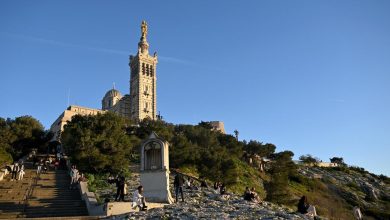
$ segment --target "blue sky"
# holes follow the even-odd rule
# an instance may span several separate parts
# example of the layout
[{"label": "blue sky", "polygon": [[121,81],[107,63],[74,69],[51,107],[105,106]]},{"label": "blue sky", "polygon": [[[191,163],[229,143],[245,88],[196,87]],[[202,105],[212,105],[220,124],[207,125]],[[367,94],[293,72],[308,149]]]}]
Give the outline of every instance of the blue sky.
[{"label": "blue sky", "polygon": [[141,21],[146,20],[149,25],[148,39],[151,52],[157,51],[159,58],[157,70],[158,83],[157,108],[168,122],[195,124],[202,120],[224,120],[227,133],[233,133],[234,128],[240,132],[240,139],[253,139],[276,144],[278,150],[292,150],[297,155],[312,154],[326,161],[333,156],[342,156],[348,164],[357,165],[376,173],[390,175],[390,64],[390,1],[353,0],[315,1],[274,1],[42,1],[0,1],[0,98],[1,102],[0,117],[12,117],[30,115],[39,119],[47,129],[67,106],[68,94],[70,90],[70,103],[95,108],[101,108],[101,99],[114,82],[123,95],[129,93],[129,79],[128,56],[136,53]]}]

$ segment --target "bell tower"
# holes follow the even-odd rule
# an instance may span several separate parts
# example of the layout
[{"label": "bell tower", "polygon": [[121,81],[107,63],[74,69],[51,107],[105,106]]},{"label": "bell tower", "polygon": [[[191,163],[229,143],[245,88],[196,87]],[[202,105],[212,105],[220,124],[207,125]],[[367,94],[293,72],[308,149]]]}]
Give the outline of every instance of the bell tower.
[{"label": "bell tower", "polygon": [[155,120],[157,116],[156,99],[156,74],[157,56],[156,51],[152,57],[149,53],[149,45],[147,39],[148,27],[146,21],[142,21],[141,26],[141,36],[140,41],[138,44],[138,53],[134,56],[131,55],[129,60],[130,72],[130,103],[131,107],[130,111],[130,115],[133,120],[139,121],[145,118]]}]

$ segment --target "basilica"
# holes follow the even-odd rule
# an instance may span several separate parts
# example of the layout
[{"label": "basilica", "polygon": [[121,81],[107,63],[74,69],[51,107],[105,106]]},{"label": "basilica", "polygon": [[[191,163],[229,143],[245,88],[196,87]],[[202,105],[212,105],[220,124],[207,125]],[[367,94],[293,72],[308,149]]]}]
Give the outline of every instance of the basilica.
[{"label": "basilica", "polygon": [[[140,121],[147,118],[148,119],[155,120],[161,117],[157,115],[156,76],[156,66],[158,62],[157,52],[153,52],[153,56],[149,54],[149,43],[147,42],[148,26],[146,22],[142,20],[141,27],[141,36],[138,45],[138,50],[136,55],[130,55],[129,59],[130,77],[130,87],[129,94],[122,95],[119,91],[114,88],[106,92],[102,100],[102,105],[101,109],[96,109],[74,105],[70,105],[54,122],[49,129],[54,135],[53,139],[58,141],[66,123],[71,120],[74,115],[94,115],[108,111],[114,112],[120,115],[133,120],[134,121]],[[225,133],[224,124],[220,121],[211,121],[210,124],[215,130]]]},{"label": "basilica", "polygon": [[69,106],[55,121],[50,127],[50,131],[54,133],[54,139],[59,140],[65,124],[75,115],[93,115],[110,111],[131,119],[135,121],[139,121],[147,118],[155,121],[159,116],[157,115],[156,98],[156,66],[158,62],[157,54],[155,51],[153,55],[149,55],[149,44],[147,41],[148,27],[146,22],[142,20],[141,27],[141,36],[138,45],[138,51],[136,55],[130,55],[129,59],[130,75],[130,89],[129,94],[122,95],[119,91],[114,88],[106,92],[102,100],[102,109],[96,109],[72,105]]}]

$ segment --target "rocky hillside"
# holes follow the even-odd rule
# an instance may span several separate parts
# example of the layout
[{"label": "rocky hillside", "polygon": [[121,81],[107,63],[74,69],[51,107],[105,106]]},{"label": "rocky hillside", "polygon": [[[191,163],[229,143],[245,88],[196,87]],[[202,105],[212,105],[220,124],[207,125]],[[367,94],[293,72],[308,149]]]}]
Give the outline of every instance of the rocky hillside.
[{"label": "rocky hillside", "polygon": [[158,208],[149,210],[145,212],[135,212],[123,215],[116,216],[116,219],[203,219],[281,219],[310,219],[303,215],[295,213],[293,210],[286,209],[268,202],[263,202],[260,204],[246,201],[242,199],[242,197],[235,195],[231,195],[227,198],[221,196],[210,189],[202,189],[198,190],[185,190],[185,202],[181,202],[165,206],[164,208]]},{"label": "rocky hillside", "polygon": [[[242,196],[231,193],[227,197],[222,196],[211,188],[199,188],[191,190],[184,190],[185,201],[165,206],[164,208],[159,208],[151,209],[145,212],[133,212],[128,214],[109,217],[109,219],[171,219],[221,219],[310,219],[303,215],[296,213],[295,210],[284,207],[265,201],[258,203],[250,202],[243,200]],[[129,194],[124,199],[128,201],[131,201],[133,191],[140,184],[139,167],[138,165],[131,165],[132,174],[132,178],[127,180],[128,190]],[[103,200],[104,197],[113,200],[116,188],[112,185],[109,187],[104,187],[104,189],[96,190],[97,195]],[[174,184],[173,183],[174,175],[170,175],[171,186]],[[171,187],[171,195],[174,196],[173,188]]]},{"label": "rocky hillside", "polygon": [[[117,216],[117,219],[162,219],[166,218],[181,219],[197,219],[201,218],[212,219],[303,219],[308,218],[296,213],[296,206],[297,202],[302,195],[306,195],[310,203],[316,206],[320,219],[354,219],[352,211],[354,205],[361,207],[365,219],[390,219],[389,211],[390,209],[390,186],[388,179],[384,179],[357,168],[331,168],[309,167],[302,166],[298,168],[299,175],[291,179],[289,185],[290,194],[293,195],[289,204],[279,205],[264,201],[259,204],[244,201],[241,196],[232,194],[229,198],[222,197],[210,189],[194,190],[186,190],[185,195],[186,199],[185,203],[179,203],[170,205],[163,208],[149,210],[146,212],[137,212],[126,215]],[[132,198],[131,193],[139,184],[138,164],[132,167],[132,178],[127,180],[129,194],[125,197],[129,202]],[[112,201],[115,194],[115,185],[109,187],[102,190],[96,190],[101,199],[108,198]],[[174,177],[171,174],[171,182]]]},{"label": "rocky hillside", "polygon": [[300,167],[298,172],[307,178],[301,178],[291,183],[291,190],[298,196],[303,194],[308,196],[312,203],[317,206],[319,214],[332,219],[342,218],[343,219],[353,219],[352,210],[353,206],[358,206],[362,209],[365,219],[390,219],[390,187],[389,178],[382,176],[378,176],[370,173],[361,168],[351,167],[328,168],[312,167]]}]

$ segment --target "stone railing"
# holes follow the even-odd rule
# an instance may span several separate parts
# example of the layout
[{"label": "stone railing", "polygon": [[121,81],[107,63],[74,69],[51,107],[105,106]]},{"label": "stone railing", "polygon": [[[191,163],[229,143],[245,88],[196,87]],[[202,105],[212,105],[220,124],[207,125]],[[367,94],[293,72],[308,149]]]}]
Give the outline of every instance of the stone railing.
[{"label": "stone railing", "polygon": [[86,182],[80,182],[78,183],[80,192],[82,199],[85,203],[88,210],[89,217],[90,216],[101,216],[105,215],[103,208],[103,206],[98,204],[95,194],[95,193],[89,191],[88,188],[88,183]]},{"label": "stone railing", "polygon": [[[88,185],[87,181],[79,181],[77,185],[82,199],[85,203],[88,211],[89,216],[103,216],[105,215],[104,210],[104,206],[98,204],[95,193],[89,191],[88,189]],[[67,167],[70,172],[71,167],[71,163],[69,159],[67,159]]]}]

